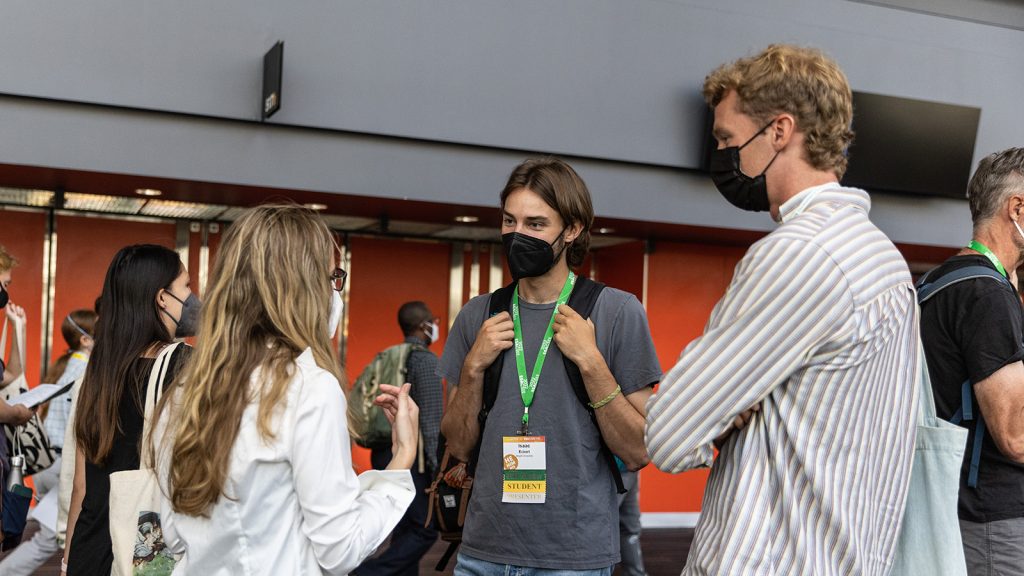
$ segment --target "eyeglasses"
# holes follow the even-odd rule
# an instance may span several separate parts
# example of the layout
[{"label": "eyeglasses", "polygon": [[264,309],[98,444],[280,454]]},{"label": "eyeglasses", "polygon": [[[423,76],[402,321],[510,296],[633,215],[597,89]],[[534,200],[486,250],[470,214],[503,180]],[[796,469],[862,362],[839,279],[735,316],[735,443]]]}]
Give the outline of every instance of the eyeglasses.
[{"label": "eyeglasses", "polygon": [[343,268],[335,268],[330,277],[331,284],[333,290],[340,292],[344,290],[345,285],[348,273]]}]

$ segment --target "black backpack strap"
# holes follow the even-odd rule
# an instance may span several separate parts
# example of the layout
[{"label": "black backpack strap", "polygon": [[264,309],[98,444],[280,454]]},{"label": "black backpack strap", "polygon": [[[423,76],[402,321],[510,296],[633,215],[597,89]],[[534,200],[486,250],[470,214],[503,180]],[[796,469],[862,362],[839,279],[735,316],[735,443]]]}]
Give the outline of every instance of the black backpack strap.
[{"label": "black backpack strap", "polygon": [[[496,401],[505,354],[501,353],[485,371],[483,383],[483,405],[478,419],[481,425],[481,430],[489,412]],[[493,292],[490,297],[487,319],[503,312],[511,311],[511,302],[515,287],[515,282]]]},{"label": "black backpack strap", "polygon": [[[479,453],[483,432],[489,412],[496,402],[504,358],[504,354],[502,352],[485,371],[483,379],[482,404],[478,417],[480,435],[467,466],[467,470],[470,475],[475,474],[475,468]],[[489,299],[488,312],[486,320],[502,312],[510,310],[512,297],[516,283],[512,283],[493,292]]]},{"label": "black backpack strap", "polygon": [[460,542],[450,542],[447,548],[439,560],[434,569],[438,572],[443,572],[446,568],[451,558],[460,545]]},{"label": "black backpack strap", "polygon": [[[567,304],[585,319],[589,318],[599,296],[605,285],[583,277],[579,277]],[[563,355],[564,365],[572,387],[579,401],[588,412],[595,426],[598,426],[594,409],[590,407],[590,399],[583,380],[582,375],[577,365]],[[619,494],[626,492],[622,479],[620,470],[615,458],[602,437],[600,437],[602,455],[609,466]]]},{"label": "black backpack strap", "polygon": [[[922,306],[939,292],[948,287],[964,281],[981,278],[989,278],[1002,283],[1016,294],[1016,290],[1008,278],[992,268],[981,265],[971,265],[945,274],[934,280],[930,280],[934,269],[923,275],[916,285],[918,304]],[[949,422],[959,425],[964,421],[975,420],[975,435],[971,453],[968,481],[969,488],[976,488],[978,483],[978,473],[983,440],[985,435],[986,427],[980,411],[974,414],[973,405],[973,385],[969,379],[961,384],[961,405]]]},{"label": "black backpack strap", "polygon": [[989,278],[1003,283],[1007,288],[1016,291],[1007,278],[997,271],[986,266],[978,265],[971,265],[945,274],[934,280],[930,280],[934,270],[925,274],[916,284],[918,305],[922,305],[933,297],[939,292],[950,286],[964,281],[981,278]]}]

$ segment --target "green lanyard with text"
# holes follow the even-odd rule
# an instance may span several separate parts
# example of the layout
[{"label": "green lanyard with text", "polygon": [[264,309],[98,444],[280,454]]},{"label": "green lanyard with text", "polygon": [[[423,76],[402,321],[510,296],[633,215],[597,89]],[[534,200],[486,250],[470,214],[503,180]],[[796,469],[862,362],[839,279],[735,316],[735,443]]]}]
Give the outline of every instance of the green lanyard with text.
[{"label": "green lanyard with text", "polygon": [[973,239],[967,247],[968,248],[978,252],[988,258],[995,267],[1004,277],[1008,277],[1006,270],[996,255],[985,245]]},{"label": "green lanyard with text", "polygon": [[521,434],[528,435],[529,409],[532,403],[542,369],[548,350],[553,339],[553,323],[559,307],[567,302],[575,284],[576,276],[571,270],[556,302],[536,359],[532,376],[527,375],[522,330],[519,309],[518,284],[514,290],[512,297],[512,317],[514,325],[514,344],[519,385],[524,405]]}]

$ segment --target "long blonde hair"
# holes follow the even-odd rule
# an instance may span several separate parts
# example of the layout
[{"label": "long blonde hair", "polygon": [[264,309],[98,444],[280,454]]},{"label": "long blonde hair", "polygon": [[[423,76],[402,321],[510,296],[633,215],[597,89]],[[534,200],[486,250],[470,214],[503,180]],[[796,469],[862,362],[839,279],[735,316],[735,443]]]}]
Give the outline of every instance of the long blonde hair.
[{"label": "long blonde hair", "polygon": [[[331,292],[329,281],[336,244],[324,221],[312,211],[296,205],[267,205],[250,209],[229,228],[222,241],[204,302],[197,342],[191,361],[172,391],[163,397],[159,413],[168,419],[166,440],[173,443],[169,453],[169,496],[175,512],[204,517],[224,493],[231,451],[238,434],[243,411],[250,402],[259,402],[257,425],[262,439],[274,438],[273,418],[288,389],[297,355],[310,347],[318,366],[332,373],[344,387],[342,372],[332,352],[327,332]],[[250,384],[252,374],[258,367],[261,376],[255,386]]]}]

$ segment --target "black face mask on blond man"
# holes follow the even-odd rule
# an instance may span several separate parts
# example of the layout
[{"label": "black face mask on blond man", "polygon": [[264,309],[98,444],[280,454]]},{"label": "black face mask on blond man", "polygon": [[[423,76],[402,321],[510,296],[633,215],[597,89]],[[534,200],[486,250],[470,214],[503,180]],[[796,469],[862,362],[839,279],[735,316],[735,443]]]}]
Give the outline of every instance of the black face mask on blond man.
[{"label": "black face mask on blond man", "polygon": [[767,190],[765,174],[777,157],[778,151],[758,176],[751,177],[743,173],[740,167],[740,151],[765,132],[775,120],[773,119],[743,144],[739,147],[734,146],[713,150],[710,159],[710,169],[711,177],[716,187],[728,201],[739,208],[748,211],[768,211],[770,207]]}]

